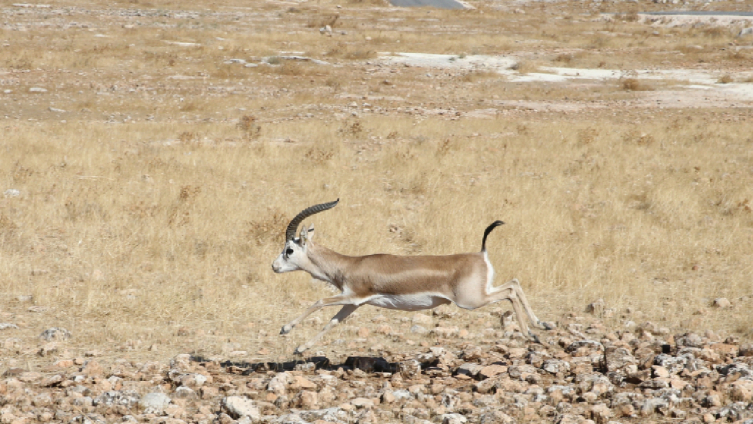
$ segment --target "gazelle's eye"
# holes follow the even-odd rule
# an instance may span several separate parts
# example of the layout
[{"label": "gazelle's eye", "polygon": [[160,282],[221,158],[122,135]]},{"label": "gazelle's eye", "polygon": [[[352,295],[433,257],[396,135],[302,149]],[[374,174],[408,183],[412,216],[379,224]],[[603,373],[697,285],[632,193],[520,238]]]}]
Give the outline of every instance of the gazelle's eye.
[{"label": "gazelle's eye", "polygon": [[289,256],[293,254],[294,252],[294,250],[290,248],[288,248],[285,253],[286,253],[286,256]]}]

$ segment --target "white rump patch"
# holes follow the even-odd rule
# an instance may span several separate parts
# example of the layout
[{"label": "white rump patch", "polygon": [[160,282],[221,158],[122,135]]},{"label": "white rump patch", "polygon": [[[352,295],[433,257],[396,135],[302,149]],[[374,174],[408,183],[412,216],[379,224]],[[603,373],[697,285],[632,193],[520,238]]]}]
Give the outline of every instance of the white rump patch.
[{"label": "white rump patch", "polygon": [[492,265],[489,260],[488,255],[486,251],[483,252],[484,261],[487,267],[487,275],[486,294],[490,294],[495,291],[493,285],[494,277],[494,269]]},{"label": "white rump patch", "polygon": [[419,310],[430,309],[443,304],[452,303],[443,294],[426,292],[428,293],[401,294],[389,295],[376,295],[369,298],[363,303],[367,304],[390,309],[409,311],[415,311]]}]

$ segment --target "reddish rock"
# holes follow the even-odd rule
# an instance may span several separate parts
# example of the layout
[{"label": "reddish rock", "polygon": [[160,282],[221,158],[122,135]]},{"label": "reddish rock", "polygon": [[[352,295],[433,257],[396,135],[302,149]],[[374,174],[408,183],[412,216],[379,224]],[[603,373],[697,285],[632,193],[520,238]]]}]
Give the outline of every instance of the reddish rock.
[{"label": "reddish rock", "polygon": [[494,377],[500,374],[507,372],[508,368],[507,366],[494,364],[492,365],[486,366],[480,369],[477,375],[485,379]]}]

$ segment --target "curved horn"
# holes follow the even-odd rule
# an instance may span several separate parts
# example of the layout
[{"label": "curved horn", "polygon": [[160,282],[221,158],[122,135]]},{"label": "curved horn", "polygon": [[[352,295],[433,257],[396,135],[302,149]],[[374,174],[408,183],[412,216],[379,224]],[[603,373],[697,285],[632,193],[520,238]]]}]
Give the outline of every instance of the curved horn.
[{"label": "curved horn", "polygon": [[315,214],[332,208],[338,204],[339,198],[332,202],[315,205],[307,208],[302,211],[292,219],[287,228],[286,233],[286,240],[291,240],[295,238],[295,234],[300,223],[305,219],[310,216]]}]

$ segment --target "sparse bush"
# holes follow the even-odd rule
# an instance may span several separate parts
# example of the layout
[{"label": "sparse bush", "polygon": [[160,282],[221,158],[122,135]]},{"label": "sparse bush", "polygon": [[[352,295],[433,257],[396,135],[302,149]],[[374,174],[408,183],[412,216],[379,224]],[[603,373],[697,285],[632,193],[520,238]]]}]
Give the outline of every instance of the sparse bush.
[{"label": "sparse bush", "polygon": [[630,77],[628,78],[624,78],[619,80],[619,85],[622,90],[629,91],[650,91],[654,89],[651,86],[647,85],[643,82],[635,78]]},{"label": "sparse bush", "polygon": [[252,115],[243,115],[239,120],[237,127],[241,130],[243,138],[248,140],[257,138],[260,134],[261,130],[261,126],[256,123],[256,118]]},{"label": "sparse bush", "polygon": [[588,128],[579,130],[577,138],[579,144],[591,144],[596,140],[599,135],[599,132],[596,128]]},{"label": "sparse bush", "polygon": [[517,71],[521,74],[527,74],[538,70],[538,66],[533,63],[529,61],[521,60],[510,67],[511,70]]},{"label": "sparse bush", "polygon": [[258,220],[250,221],[246,223],[245,239],[254,241],[259,246],[270,244],[280,241],[281,236],[284,232],[287,225],[291,219],[284,213],[276,209],[270,210],[266,216]]},{"label": "sparse bush", "polygon": [[719,38],[724,36],[728,36],[730,35],[729,30],[723,27],[719,26],[714,26],[705,29],[702,31],[705,36],[713,38]]},{"label": "sparse bush", "polygon": [[334,14],[332,15],[322,16],[316,17],[309,21],[307,25],[308,28],[320,28],[324,27],[328,25],[333,29],[337,23],[339,19],[339,14]]},{"label": "sparse bush", "polygon": [[492,78],[496,77],[500,77],[499,73],[487,71],[471,71],[466,73],[461,76],[461,81],[471,83],[484,79]]},{"label": "sparse bush", "polygon": [[637,12],[633,11],[618,15],[621,20],[625,22],[636,22],[640,20],[640,18]]}]

